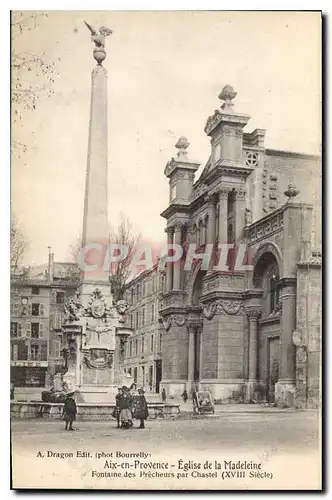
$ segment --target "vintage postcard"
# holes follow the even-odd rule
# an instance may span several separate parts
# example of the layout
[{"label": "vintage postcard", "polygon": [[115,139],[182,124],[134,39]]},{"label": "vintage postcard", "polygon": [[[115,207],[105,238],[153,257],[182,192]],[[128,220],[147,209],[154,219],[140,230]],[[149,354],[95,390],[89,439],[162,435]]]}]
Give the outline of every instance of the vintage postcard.
[{"label": "vintage postcard", "polygon": [[321,320],[322,274],[321,229],[321,81],[321,12],[195,11],[13,11],[11,17],[11,65],[12,155],[10,381],[12,489],[177,490],[322,490],[321,422],[322,329]]}]

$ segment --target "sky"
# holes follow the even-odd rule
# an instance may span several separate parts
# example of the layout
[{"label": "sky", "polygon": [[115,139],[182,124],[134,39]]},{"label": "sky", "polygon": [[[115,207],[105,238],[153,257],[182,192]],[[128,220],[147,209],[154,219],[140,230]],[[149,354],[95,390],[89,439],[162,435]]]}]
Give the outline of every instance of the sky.
[{"label": "sky", "polygon": [[107,58],[104,65],[108,72],[108,130],[109,172],[108,191],[110,224],[116,225],[122,211],[144,239],[159,243],[165,239],[165,221],[159,216],[169,203],[168,180],[163,174],[165,165],[176,152],[174,145],[180,136],[185,135],[190,141],[189,156],[201,163],[203,168],[209,156],[210,142],[204,131],[206,120],[221,105],[217,97],[225,84],[231,84],[238,94],[234,102],[237,111],[249,114],[251,118],[245,130],[266,129],[266,147],[315,154],[320,152],[321,134],[321,104],[320,13],[290,12],[185,12],[54,11],[40,19],[36,28],[15,37],[12,44],[17,52],[44,53],[44,59],[54,63],[57,73],[51,97],[40,97],[35,111],[22,111],[22,121],[13,124],[13,132],[16,138],[27,145],[27,151],[19,157],[13,154],[11,172],[13,209],[28,242],[24,263],[30,265],[46,262],[49,245],[59,262],[70,258],[69,246],[76,243],[82,227],[84,191],[89,119],[91,72],[95,64],[92,54],[93,44],[83,20],[97,28],[103,25],[112,29],[114,34],[106,40]]}]

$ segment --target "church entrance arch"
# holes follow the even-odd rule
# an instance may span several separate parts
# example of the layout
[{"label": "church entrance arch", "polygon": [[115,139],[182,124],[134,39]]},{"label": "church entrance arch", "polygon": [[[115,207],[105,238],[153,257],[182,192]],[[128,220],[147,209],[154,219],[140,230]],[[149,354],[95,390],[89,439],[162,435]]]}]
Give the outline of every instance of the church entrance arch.
[{"label": "church entrance arch", "polygon": [[280,297],[280,273],[279,264],[275,255],[268,251],[261,254],[256,261],[253,273],[253,282],[254,288],[258,288],[263,290],[263,295],[261,300],[262,314],[258,334],[258,379],[263,385],[265,394],[264,398],[270,402],[274,402],[275,398],[275,386],[279,378],[280,352],[280,341],[281,337],[280,326],[280,310],[281,306]]}]

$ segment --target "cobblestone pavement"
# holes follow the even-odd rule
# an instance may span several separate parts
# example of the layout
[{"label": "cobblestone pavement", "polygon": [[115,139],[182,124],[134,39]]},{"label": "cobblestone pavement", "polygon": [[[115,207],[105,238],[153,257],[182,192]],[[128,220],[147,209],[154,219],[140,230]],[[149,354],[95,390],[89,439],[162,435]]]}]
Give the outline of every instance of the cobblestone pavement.
[{"label": "cobblestone pavement", "polygon": [[[179,460],[189,460],[226,459],[257,460],[278,467],[285,465],[285,456],[292,457],[292,467],[298,463],[298,457],[314,465],[319,455],[318,439],[319,431],[319,414],[314,411],[234,414],[229,413],[196,419],[178,420],[147,420],[145,430],[139,430],[137,420],[134,428],[130,430],[117,429],[115,421],[101,422],[76,422],[76,432],[65,432],[63,421],[12,421],[12,442],[13,456],[16,460],[16,471],[29,470],[29,480],[36,476],[34,481],[38,481],[38,467],[47,464],[52,468],[45,468],[42,478],[53,472],[47,479],[49,487],[54,486],[57,478],[67,473],[69,467],[75,467],[75,477],[79,473],[82,480],[91,480],[94,468],[97,472],[104,470],[104,464],[76,459],[64,468],[64,461],[47,458],[47,452],[58,453],[73,453],[76,458],[78,450],[90,453],[94,461],[97,453],[122,453],[141,452],[147,453],[154,460],[173,460],[176,468]],[[306,476],[298,470],[298,481],[305,482]],[[102,488],[109,487],[101,481],[97,484]],[[37,458],[38,452],[42,452],[43,460]],[[179,489],[183,489],[182,483],[177,483]],[[87,482],[85,487],[91,487],[91,483]],[[261,488],[269,487],[265,484]],[[308,466],[304,464],[301,469]]]}]

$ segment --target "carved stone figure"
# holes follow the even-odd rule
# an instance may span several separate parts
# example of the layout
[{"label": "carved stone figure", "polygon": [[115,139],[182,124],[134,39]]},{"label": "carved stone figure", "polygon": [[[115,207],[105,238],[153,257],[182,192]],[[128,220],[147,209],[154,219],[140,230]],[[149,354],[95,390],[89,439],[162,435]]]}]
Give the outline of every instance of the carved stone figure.
[{"label": "carved stone figure", "polygon": [[80,312],[83,307],[77,295],[75,298],[71,298],[65,303],[64,307],[67,318],[70,321],[79,321],[79,316]]},{"label": "carved stone figure", "polygon": [[118,313],[122,316],[127,312],[129,306],[125,300],[119,300],[116,304],[116,308]]},{"label": "carved stone figure", "polygon": [[90,25],[85,21],[84,21],[91,33],[91,38],[94,43],[95,43],[96,47],[105,47],[105,38],[113,33],[112,30],[109,29],[103,26],[99,28],[99,33]]},{"label": "carved stone figure", "polygon": [[252,213],[250,209],[248,208],[246,208],[245,211],[245,225],[247,226],[251,224],[252,222]]}]

